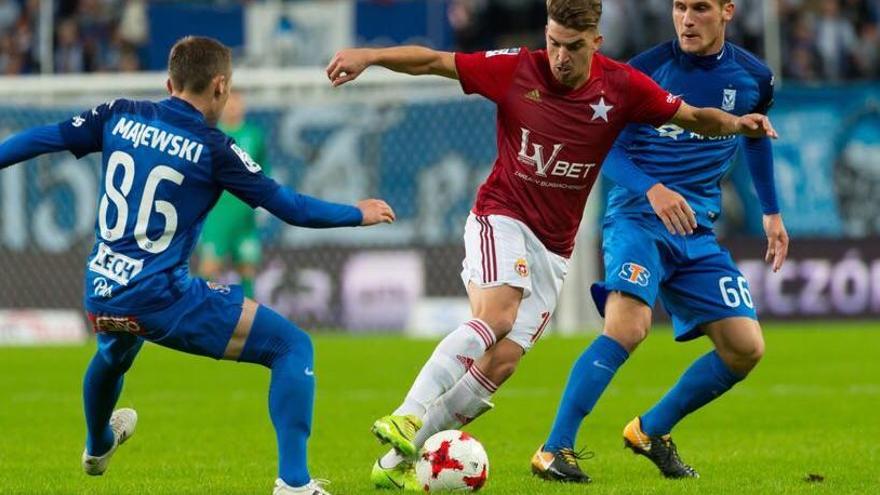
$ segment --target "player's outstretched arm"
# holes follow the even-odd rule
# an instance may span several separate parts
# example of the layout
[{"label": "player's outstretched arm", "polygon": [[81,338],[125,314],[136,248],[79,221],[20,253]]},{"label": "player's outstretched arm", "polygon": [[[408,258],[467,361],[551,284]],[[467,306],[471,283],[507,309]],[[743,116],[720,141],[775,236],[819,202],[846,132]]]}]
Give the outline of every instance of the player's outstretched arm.
[{"label": "player's outstretched arm", "polygon": [[691,106],[683,102],[671,122],[681,127],[708,137],[723,136],[738,134],[753,138],[760,138],[767,137],[777,139],[778,135],[767,116],[759,114],[750,114],[738,117],[716,108],[699,108]]},{"label": "player's outstretched arm", "polygon": [[212,149],[213,161],[212,175],[217,184],[233,194],[253,208],[261,207],[283,221],[291,225],[312,228],[325,228],[367,226],[379,223],[392,223],[395,219],[394,211],[383,201],[372,199],[361,201],[356,206],[331,202],[299,193],[288,187],[283,186],[264,174],[261,167],[243,150],[239,148],[231,138],[225,137],[223,144]]},{"label": "player's outstretched arm", "polygon": [[395,71],[413,75],[437,75],[453,79],[458,79],[453,53],[440,51],[418,46],[401,46],[395,47],[375,49],[369,48],[357,48],[345,49],[337,52],[326,69],[328,77],[334,87],[339,86],[355,79],[369,66],[378,65]]},{"label": "player's outstretched arm", "polygon": [[32,128],[14,135],[0,143],[0,169],[22,162],[43,154],[66,150],[67,148],[58,125],[47,125]]},{"label": "player's outstretched arm", "polygon": [[358,202],[356,206],[330,202],[306,195],[300,194],[287,187],[281,186],[266,200],[262,202],[262,207],[283,221],[291,225],[310,228],[326,228],[364,226],[370,226],[382,223],[391,223],[397,218],[390,206],[384,201],[376,199],[369,199]]}]

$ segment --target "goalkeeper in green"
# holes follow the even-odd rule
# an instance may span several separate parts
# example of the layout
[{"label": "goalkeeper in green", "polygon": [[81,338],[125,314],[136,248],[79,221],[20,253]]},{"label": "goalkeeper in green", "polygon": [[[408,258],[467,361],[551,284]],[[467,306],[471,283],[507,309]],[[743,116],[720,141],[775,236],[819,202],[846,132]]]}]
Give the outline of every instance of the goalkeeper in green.
[{"label": "goalkeeper in green", "polygon": [[[230,265],[240,277],[240,283],[246,297],[254,298],[254,282],[262,253],[256,211],[228,192],[224,192],[206,219],[200,240],[199,253],[199,272],[202,277],[213,281],[221,277]],[[242,149],[246,150],[253,159],[262,166],[264,173],[270,174],[265,155],[265,133],[260,126],[245,121],[246,107],[241,93],[232,92],[219,124],[220,129],[235,140]]]}]

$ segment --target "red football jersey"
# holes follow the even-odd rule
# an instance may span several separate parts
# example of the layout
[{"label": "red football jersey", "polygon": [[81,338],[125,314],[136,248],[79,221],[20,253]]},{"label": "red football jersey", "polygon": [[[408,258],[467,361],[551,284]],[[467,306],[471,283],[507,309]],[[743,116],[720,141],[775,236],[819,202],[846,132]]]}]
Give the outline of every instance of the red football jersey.
[{"label": "red football jersey", "polygon": [[599,169],[615,140],[628,123],[644,123],[659,126],[669,121],[681,106],[681,100],[662,89],[651,79],[635,69],[599,54],[594,55],[589,80],[580,88],[573,90],[559,83],[552,75],[546,50],[532,51],[523,48],[455,55],[455,61],[462,88],[466,94],[478,93],[497,104],[497,140],[498,156],[489,177],[479,189],[473,211],[479,215],[500,214],[524,221],[551,252],[570,257],[588,195],[599,174]]}]

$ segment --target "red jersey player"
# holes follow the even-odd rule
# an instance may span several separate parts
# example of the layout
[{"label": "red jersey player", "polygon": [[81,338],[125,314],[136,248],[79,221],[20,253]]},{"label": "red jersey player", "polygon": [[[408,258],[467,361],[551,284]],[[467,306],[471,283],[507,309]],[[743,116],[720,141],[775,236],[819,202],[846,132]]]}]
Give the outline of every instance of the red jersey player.
[{"label": "red jersey player", "polygon": [[[498,156],[490,175],[478,192],[476,202],[464,228],[466,254],[462,274],[474,316],[444,338],[421,370],[400,408],[375,422],[371,431],[381,440],[395,448],[374,464],[372,476],[375,485],[399,489],[414,482],[409,463],[424,441],[435,432],[460,427],[492,408],[491,397],[500,385],[513,374],[519,360],[541,336],[555,308],[588,195],[599,173],[599,167],[619,134],[628,123],[646,123],[656,126],[669,122],[706,136],[741,134],[757,137],[776,136],[767,118],[761,114],[737,117],[712,108],[697,109],[668,93],[641,72],[596,53],[603,40],[598,31],[601,0],[547,0],[546,50],[509,49],[469,54],[444,52],[413,46],[378,49],[349,49],[338,52],[326,70],[334,87],[356,79],[368,66],[377,65],[414,75],[431,74],[460,80],[464,92],[480,94],[496,103]],[[693,224],[692,212],[680,210],[681,219]]]}]

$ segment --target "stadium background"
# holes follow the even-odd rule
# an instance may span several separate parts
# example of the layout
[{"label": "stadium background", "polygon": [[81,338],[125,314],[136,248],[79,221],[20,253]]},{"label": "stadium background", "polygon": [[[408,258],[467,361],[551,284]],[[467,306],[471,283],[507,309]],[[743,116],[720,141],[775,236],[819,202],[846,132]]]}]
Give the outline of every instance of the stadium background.
[{"label": "stadium background", "polygon": [[[438,79],[398,77],[376,69],[345,89],[330,90],[322,65],[342,46],[415,42],[446,49],[474,49],[541,44],[543,0],[362,0],[278,1],[0,0],[0,138],[32,125],[65,119],[104,100],[119,96],[161,97],[166,52],[176,38],[189,33],[213,35],[236,47],[236,86],[243,88],[251,111],[247,117],[268,131],[268,158],[276,178],[306,193],[343,201],[381,195],[395,207],[401,219],[394,225],[373,230],[308,231],[265,220],[260,231],[267,247],[257,285],[257,297],[316,334],[319,382],[311,456],[313,475],[332,478],[331,493],[370,493],[365,471],[381,451],[367,432],[369,422],[395,405],[435,342],[352,333],[435,333],[451,329],[467,306],[458,276],[463,221],[475,191],[494,160],[494,109],[485,100],[461,96],[456,84]],[[582,441],[598,455],[586,465],[603,493],[871,493],[878,485],[877,408],[880,292],[880,0],[737,0],[739,11],[730,38],[766,57],[778,75],[777,103],[770,115],[783,136],[775,145],[777,185],[793,248],[783,273],[771,275],[761,260],[764,247],[758,205],[745,167],[737,166],[725,184],[727,204],[718,230],[749,279],[766,330],[769,353],[752,378],[677,429],[676,440],[704,477],[697,485],[661,485],[645,465],[620,452],[619,432],[625,421],[649,406],[708,344],[674,345],[662,326],[612,383]],[[69,493],[268,493],[275,467],[274,439],[265,411],[266,370],[182,356],[148,344],[128,378],[120,405],[137,407],[142,415],[141,432],[100,481],[82,476],[77,462],[83,439],[80,380],[92,350],[80,308],[84,259],[93,238],[100,160],[57,153],[0,173],[0,494]],[[487,447],[493,464],[489,493],[583,493],[580,487],[545,486],[527,476],[526,461],[547,431],[569,367],[599,325],[586,300],[586,284],[597,276],[600,195],[591,198],[568,291],[552,329],[578,335],[546,338],[495,397],[496,411],[469,427]],[[605,53],[623,59],[671,35],[668,0],[604,0]]]},{"label": "stadium background", "polygon": [[[462,97],[454,83],[378,74],[363,78],[356,87],[332,91],[322,78],[321,66],[342,46],[417,42],[438,48],[471,50],[520,45],[542,45],[542,1],[503,0],[260,2],[26,1],[6,0],[0,3],[0,93],[0,136],[34,125],[63,119],[108,98],[127,95],[160,96],[166,52],[176,39],[187,33],[214,35],[236,48],[237,84],[245,90],[250,108],[248,119],[267,130],[267,158],[277,179],[307,193],[347,203],[370,195],[386,198],[401,219],[395,226],[364,232],[295,230],[268,219],[261,224],[266,253],[256,285],[257,297],[309,329],[435,332],[449,330],[467,309],[457,269],[462,256],[461,229],[475,191],[494,161],[494,107],[483,99]],[[880,43],[878,32],[879,1],[741,1],[731,38],[767,58],[779,74],[777,100],[772,116],[783,137],[775,146],[777,184],[785,220],[793,240],[791,259],[779,276],[771,276],[762,262],[761,214],[746,167],[736,166],[727,183],[725,214],[717,229],[747,274],[763,318],[865,318],[880,315],[880,218],[877,198],[880,191]],[[80,314],[82,259],[92,242],[99,160],[95,155],[80,162],[60,153],[0,173],[0,307],[15,310],[0,312],[0,342],[36,342],[53,338],[81,340],[85,335]],[[672,35],[667,1],[607,0],[603,20],[607,54],[623,59]],[[586,284],[596,276],[598,221],[603,195],[594,193],[580,244],[578,263],[554,327],[568,332],[597,328],[596,316],[584,301]]]}]

